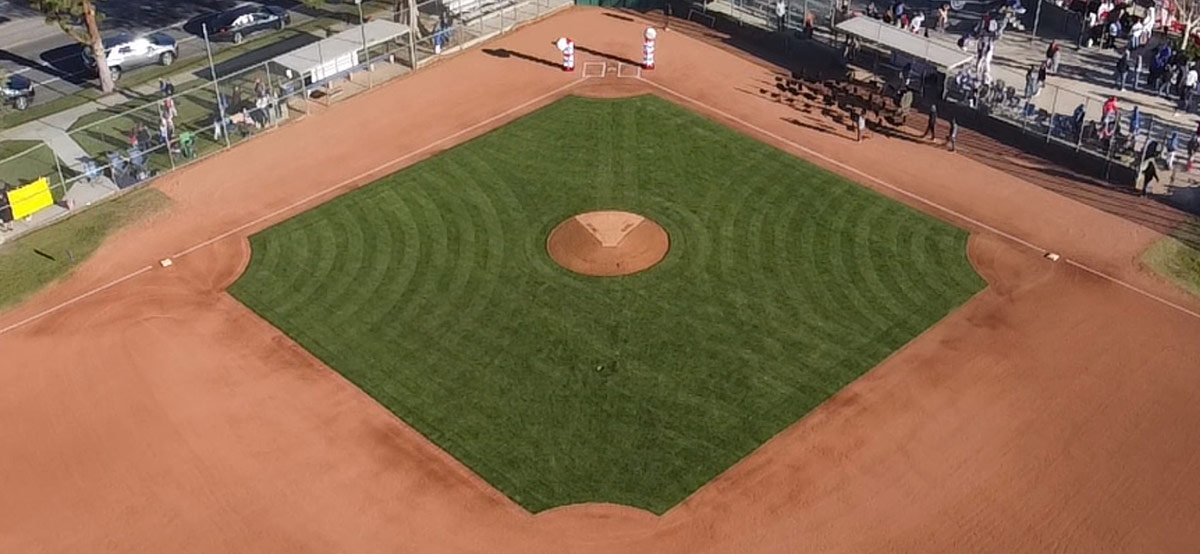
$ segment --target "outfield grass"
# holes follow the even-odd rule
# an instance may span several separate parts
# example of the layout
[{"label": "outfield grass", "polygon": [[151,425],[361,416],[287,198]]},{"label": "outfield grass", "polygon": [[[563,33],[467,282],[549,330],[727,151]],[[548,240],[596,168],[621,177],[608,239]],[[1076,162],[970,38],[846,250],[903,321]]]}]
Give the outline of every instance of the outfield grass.
[{"label": "outfield grass", "polygon": [[165,207],[168,201],[165,195],[153,189],[145,188],[95,206],[56,224],[33,232],[14,241],[0,245],[0,284],[0,308],[9,307],[56,280],[68,274],[94,252],[108,235],[125,225]]},{"label": "outfield grass", "polygon": [[1179,229],[1177,234],[1187,238],[1183,240],[1172,237],[1165,237],[1150,247],[1143,255],[1143,262],[1150,268],[1190,293],[1200,296],[1200,250],[1195,245],[1194,238],[1200,236],[1200,224],[1193,223],[1185,228]]},{"label": "outfield grass", "polygon": [[[966,259],[966,233],[655,97],[620,100],[569,98],[489,134],[252,236],[252,262],[230,292],[529,511],[588,501],[619,503],[663,513],[878,363],[985,286]],[[672,249],[662,264],[634,276],[607,279],[578,276],[556,265],[545,252],[546,236],[555,225],[574,214],[599,209],[628,210],[652,217],[671,233]]]}]

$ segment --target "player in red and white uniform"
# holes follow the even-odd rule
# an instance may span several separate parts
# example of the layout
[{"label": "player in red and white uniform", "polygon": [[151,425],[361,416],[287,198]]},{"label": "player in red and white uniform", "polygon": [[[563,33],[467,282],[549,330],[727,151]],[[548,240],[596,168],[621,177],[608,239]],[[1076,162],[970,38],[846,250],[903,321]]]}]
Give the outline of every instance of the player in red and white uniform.
[{"label": "player in red and white uniform", "polygon": [[575,46],[574,41],[569,38],[563,37],[557,40],[555,44],[562,54],[563,58],[562,67],[563,71],[574,71],[575,67]]},{"label": "player in red and white uniform", "polygon": [[652,27],[646,29],[644,33],[643,54],[643,68],[649,70],[654,68],[655,62],[655,44],[657,31]]}]

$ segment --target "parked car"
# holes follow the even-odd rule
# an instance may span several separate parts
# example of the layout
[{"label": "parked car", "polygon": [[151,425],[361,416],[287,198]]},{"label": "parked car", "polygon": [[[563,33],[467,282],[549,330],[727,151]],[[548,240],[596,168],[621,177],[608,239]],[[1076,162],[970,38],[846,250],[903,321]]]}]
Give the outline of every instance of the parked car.
[{"label": "parked car", "polygon": [[35,92],[33,82],[29,79],[21,75],[14,74],[9,76],[5,82],[0,85],[0,104],[9,105],[18,110],[23,110],[29,107],[32,103]]},{"label": "parked car", "polygon": [[[145,36],[135,36],[124,33],[103,39],[107,63],[114,81],[119,79],[124,72],[138,67],[155,64],[166,66],[170,65],[178,58],[178,46],[176,40],[168,34],[155,32]],[[89,69],[96,71],[96,63],[92,48],[89,46],[84,48],[83,54],[84,62]]]},{"label": "parked car", "polygon": [[290,14],[284,9],[276,6],[256,5],[245,5],[216,14],[209,22],[209,36],[211,40],[228,41],[239,44],[252,34],[268,31],[276,31],[284,29],[290,22]]}]

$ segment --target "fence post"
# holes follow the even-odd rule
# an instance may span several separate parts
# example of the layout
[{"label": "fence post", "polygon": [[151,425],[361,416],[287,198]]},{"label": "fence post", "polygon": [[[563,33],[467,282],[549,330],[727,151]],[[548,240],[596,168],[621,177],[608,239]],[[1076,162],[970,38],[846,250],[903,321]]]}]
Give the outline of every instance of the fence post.
[{"label": "fence post", "polygon": [[1116,142],[1116,132],[1120,125],[1120,119],[1118,115],[1116,118],[1114,133],[1108,136],[1109,145],[1106,154],[1104,179],[1109,180],[1112,157]]},{"label": "fence post", "polygon": [[59,181],[63,189],[64,201],[67,190],[65,178],[62,170],[61,163],[57,155],[48,143],[44,143],[45,147],[49,150],[51,156],[55,163],[57,173],[60,181]]},{"label": "fence post", "polygon": [[218,124],[221,129],[221,133],[225,140],[227,148],[231,147],[231,143],[229,137],[229,129],[227,123],[228,120],[221,94],[213,60],[206,22],[202,26],[203,34],[213,87],[216,94],[216,99],[220,120]]},{"label": "fence post", "polygon": [[409,45],[411,69],[415,71],[417,64],[416,44],[417,16],[417,8],[414,0],[407,0],[408,8]]},{"label": "fence post", "polygon": [[1084,110],[1084,121],[1080,125],[1078,132],[1077,141],[1075,147],[1076,154],[1078,154],[1081,147],[1082,139],[1085,126],[1086,128],[1087,112],[1087,108],[1090,103],[1090,99],[1085,97]]},{"label": "fence post", "polygon": [[1053,131],[1060,87],[1055,86],[1055,94],[1051,109],[1049,112],[1050,119],[1046,136],[1046,142],[1048,143],[1051,137]]},{"label": "fence post", "polygon": [[1035,12],[1034,20],[1032,30],[1031,28],[1030,42],[1034,42],[1036,39],[1036,33],[1040,18],[1040,14],[1044,0],[1034,0],[1037,2],[1037,6]]}]

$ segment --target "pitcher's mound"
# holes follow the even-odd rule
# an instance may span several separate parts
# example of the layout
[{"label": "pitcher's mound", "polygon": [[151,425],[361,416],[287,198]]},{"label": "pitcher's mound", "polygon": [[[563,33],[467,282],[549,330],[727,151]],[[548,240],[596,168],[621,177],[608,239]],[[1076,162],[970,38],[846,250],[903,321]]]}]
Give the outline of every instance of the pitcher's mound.
[{"label": "pitcher's mound", "polygon": [[561,223],[550,233],[547,244],[549,254],[557,263],[574,272],[594,276],[618,276],[636,273],[652,267],[665,257],[669,249],[669,239],[665,230],[654,222],[636,214],[617,211],[596,211],[574,216]]}]

